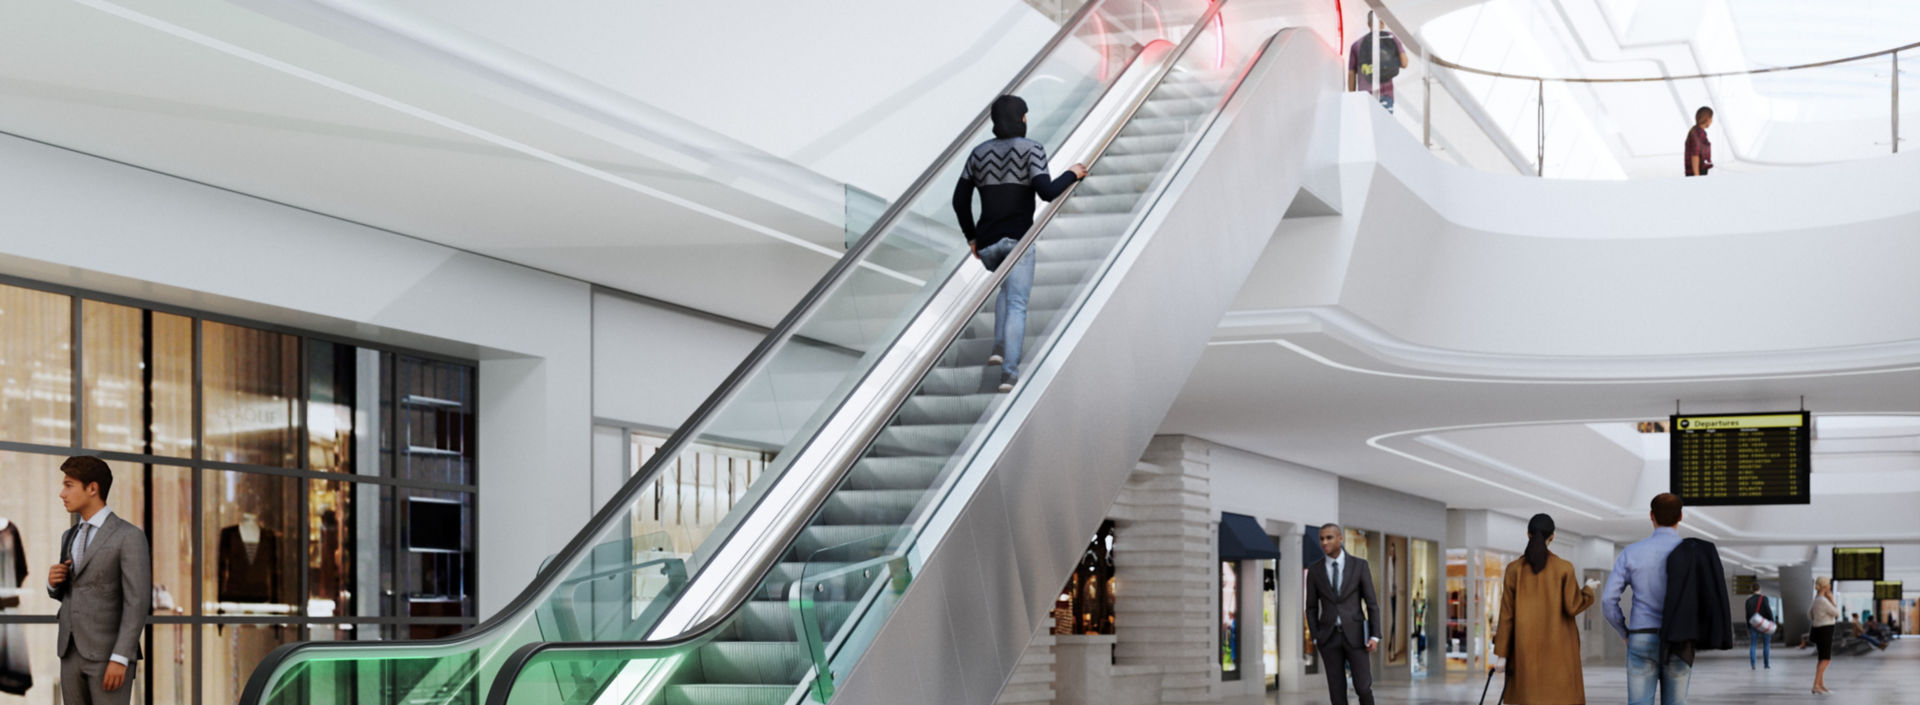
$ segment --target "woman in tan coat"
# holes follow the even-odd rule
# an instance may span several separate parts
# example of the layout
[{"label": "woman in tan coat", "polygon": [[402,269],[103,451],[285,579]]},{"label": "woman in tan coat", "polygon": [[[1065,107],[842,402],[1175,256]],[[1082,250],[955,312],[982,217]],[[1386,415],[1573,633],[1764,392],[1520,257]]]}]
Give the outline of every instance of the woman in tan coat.
[{"label": "woman in tan coat", "polygon": [[1506,566],[1495,640],[1495,654],[1504,660],[1504,669],[1508,673],[1503,702],[1515,705],[1585,705],[1578,629],[1574,617],[1596,603],[1595,580],[1582,585],[1571,564],[1547,551],[1556,530],[1550,515],[1536,514],[1528,524],[1529,541],[1524,556]]}]

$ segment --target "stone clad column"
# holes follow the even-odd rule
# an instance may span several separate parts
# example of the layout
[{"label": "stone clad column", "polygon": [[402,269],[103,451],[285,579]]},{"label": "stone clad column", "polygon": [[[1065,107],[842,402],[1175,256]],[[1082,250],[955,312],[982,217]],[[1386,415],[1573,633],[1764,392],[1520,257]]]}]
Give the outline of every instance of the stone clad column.
[{"label": "stone clad column", "polygon": [[1211,526],[1209,442],[1181,435],[1154,438],[1121,492],[1111,514],[1116,523],[1116,661],[1119,666],[1151,666],[1162,672],[1162,703],[1210,702],[1218,666],[1213,593],[1216,550]]},{"label": "stone clad column", "polygon": [[1788,645],[1798,644],[1801,637],[1810,631],[1810,612],[1814,597],[1812,565],[1810,561],[1779,568],[1779,594],[1782,614],[1777,615],[1779,626],[1778,632]]}]

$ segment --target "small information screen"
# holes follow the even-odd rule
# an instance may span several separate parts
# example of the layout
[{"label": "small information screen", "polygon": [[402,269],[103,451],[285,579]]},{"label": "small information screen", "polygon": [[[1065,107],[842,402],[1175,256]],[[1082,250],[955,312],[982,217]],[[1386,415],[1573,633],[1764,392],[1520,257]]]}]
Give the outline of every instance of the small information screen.
[{"label": "small information screen", "polygon": [[1680,496],[1688,506],[1810,504],[1811,415],[1806,411],[1670,417],[1670,491]]},{"label": "small information screen", "polygon": [[1903,581],[1876,581],[1874,588],[1875,601],[1888,600],[1902,600],[1904,594]]},{"label": "small information screen", "polygon": [[1884,577],[1884,549],[1880,547],[1834,547],[1832,551],[1833,574],[1831,579],[1835,581],[1882,581]]},{"label": "small information screen", "polygon": [[1750,595],[1758,584],[1758,578],[1754,575],[1737,575],[1734,577],[1735,585],[1735,596]]}]

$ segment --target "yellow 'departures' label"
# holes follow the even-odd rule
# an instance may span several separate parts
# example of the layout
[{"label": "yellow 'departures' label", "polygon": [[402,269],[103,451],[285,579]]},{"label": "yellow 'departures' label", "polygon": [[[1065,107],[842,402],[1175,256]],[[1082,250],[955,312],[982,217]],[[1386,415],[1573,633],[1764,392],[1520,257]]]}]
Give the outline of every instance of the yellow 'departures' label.
[{"label": "yellow 'departures' label", "polygon": [[1683,431],[1756,429],[1761,428],[1796,428],[1804,425],[1804,417],[1799,414],[1774,414],[1768,415],[1678,417],[1676,430]]}]

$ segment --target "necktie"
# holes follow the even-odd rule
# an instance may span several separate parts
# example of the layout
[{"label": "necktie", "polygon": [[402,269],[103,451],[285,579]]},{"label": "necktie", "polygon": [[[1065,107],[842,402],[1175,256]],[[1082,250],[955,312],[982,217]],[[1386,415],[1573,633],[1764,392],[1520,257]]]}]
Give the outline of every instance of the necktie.
[{"label": "necktie", "polygon": [[[1341,569],[1341,562],[1337,560],[1332,562],[1333,582],[1333,587],[1336,599],[1338,599],[1341,583],[1340,579]],[[1342,621],[1338,616],[1336,609],[1336,626],[1340,625]]]},{"label": "necktie", "polygon": [[90,541],[93,525],[89,523],[82,523],[79,537],[76,541],[72,554],[73,565],[76,567],[80,565]]}]

